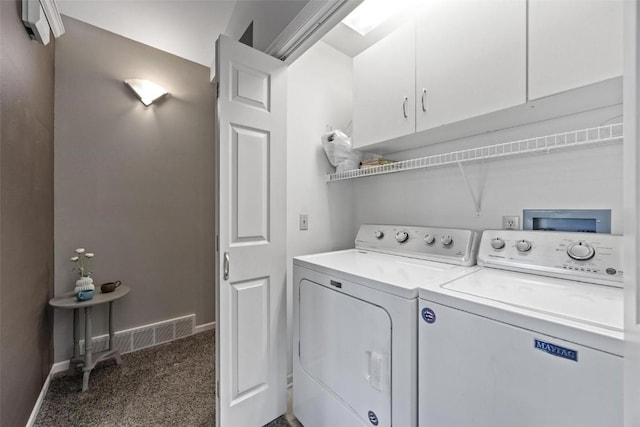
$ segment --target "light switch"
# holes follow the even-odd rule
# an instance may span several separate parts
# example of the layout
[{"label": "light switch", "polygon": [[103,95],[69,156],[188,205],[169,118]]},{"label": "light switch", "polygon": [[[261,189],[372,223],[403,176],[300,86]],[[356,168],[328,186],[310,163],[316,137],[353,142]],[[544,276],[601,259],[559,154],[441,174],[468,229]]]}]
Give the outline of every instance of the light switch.
[{"label": "light switch", "polygon": [[300,214],[299,217],[299,230],[308,230],[308,214]]}]

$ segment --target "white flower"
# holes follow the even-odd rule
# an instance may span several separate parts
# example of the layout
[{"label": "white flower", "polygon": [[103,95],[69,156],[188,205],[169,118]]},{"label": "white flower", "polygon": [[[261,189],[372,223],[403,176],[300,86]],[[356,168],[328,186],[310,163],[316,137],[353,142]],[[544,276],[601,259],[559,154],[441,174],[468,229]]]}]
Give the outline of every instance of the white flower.
[{"label": "white flower", "polygon": [[87,253],[84,255],[88,258],[90,258],[94,257],[94,253]]},{"label": "white flower", "polygon": [[85,249],[83,248],[79,248],[75,250],[75,253],[80,254],[81,254],[85,252]]},{"label": "white flower", "polygon": [[74,256],[69,259],[73,262],[77,262],[79,259],[79,257],[78,256]]}]

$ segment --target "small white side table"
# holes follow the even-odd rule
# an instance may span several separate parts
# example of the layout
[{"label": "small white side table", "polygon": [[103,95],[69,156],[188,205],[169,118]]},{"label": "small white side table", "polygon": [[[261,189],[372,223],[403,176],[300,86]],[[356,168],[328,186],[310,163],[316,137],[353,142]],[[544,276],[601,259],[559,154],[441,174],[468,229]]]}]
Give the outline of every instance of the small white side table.
[{"label": "small white side table", "polygon": [[[70,370],[74,369],[77,365],[82,365],[83,373],[83,379],[82,392],[87,391],[90,373],[98,362],[111,358],[115,358],[117,364],[122,364],[119,350],[114,348],[113,302],[129,293],[130,289],[127,285],[121,285],[112,292],[108,293],[102,293],[97,288],[92,299],[85,301],[78,301],[73,292],[66,293],[49,301],[50,305],[56,308],[65,309],[73,309],[74,316],[73,325],[73,332],[74,342],[73,357],[70,362]],[[108,317],[109,329],[109,346],[107,350],[97,353],[92,353],[92,307],[104,303],[109,303],[109,313]],[[85,324],[84,357],[80,356],[80,338],[79,329],[81,308],[84,308],[84,318]]]}]

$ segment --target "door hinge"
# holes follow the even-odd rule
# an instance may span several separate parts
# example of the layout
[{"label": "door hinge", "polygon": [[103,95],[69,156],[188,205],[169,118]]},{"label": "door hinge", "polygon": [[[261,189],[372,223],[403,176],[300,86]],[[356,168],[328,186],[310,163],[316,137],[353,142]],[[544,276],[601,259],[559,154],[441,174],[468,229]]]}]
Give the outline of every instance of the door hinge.
[{"label": "door hinge", "polygon": [[216,252],[219,252],[219,235],[216,235]]},{"label": "door hinge", "polygon": [[220,394],[219,391],[219,381],[216,381],[216,396],[218,399]]},{"label": "door hinge", "polygon": [[220,84],[219,82],[216,82],[216,98],[219,98]]},{"label": "door hinge", "polygon": [[300,340],[298,343],[298,355],[300,358],[301,354],[301,349]]}]

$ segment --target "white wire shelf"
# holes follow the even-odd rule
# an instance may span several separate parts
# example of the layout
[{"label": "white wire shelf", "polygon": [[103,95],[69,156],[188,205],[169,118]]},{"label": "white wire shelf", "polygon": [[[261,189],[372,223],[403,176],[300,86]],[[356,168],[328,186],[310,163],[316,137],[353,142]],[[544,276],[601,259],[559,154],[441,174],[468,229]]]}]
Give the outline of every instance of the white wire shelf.
[{"label": "white wire shelf", "polygon": [[393,173],[469,162],[540,153],[548,153],[553,151],[622,142],[623,138],[623,123],[613,124],[590,128],[504,143],[416,158],[364,169],[351,170],[327,175],[327,182]]}]

